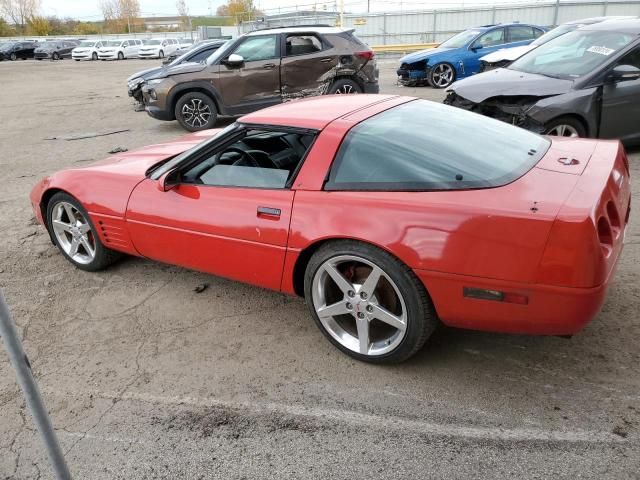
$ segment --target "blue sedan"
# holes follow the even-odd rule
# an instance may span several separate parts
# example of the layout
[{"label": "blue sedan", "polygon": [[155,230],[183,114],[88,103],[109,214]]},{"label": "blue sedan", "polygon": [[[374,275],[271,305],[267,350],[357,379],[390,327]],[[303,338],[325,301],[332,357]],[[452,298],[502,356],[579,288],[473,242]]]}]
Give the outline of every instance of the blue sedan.
[{"label": "blue sedan", "polygon": [[479,72],[480,68],[480,58],[496,50],[526,45],[546,32],[546,28],[534,25],[515,23],[477,27],[464,31],[452,37],[443,43],[437,48],[412,53],[401,58],[401,65],[397,72],[400,84],[407,86],[423,85],[427,83],[435,88],[446,88],[456,80],[467,77]]}]

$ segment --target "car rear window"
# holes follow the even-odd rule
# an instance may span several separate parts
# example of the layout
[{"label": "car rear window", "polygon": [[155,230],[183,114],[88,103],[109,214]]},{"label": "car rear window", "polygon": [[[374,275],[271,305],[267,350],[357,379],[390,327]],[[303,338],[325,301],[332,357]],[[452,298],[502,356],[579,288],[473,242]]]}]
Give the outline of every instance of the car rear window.
[{"label": "car rear window", "polygon": [[352,128],[346,136],[334,161],[325,190],[376,190],[401,191],[453,190],[497,187],[512,182],[527,172],[544,156],[550,145],[548,139],[520,128],[463,110],[424,100],[417,100],[396,107],[369,118]]}]

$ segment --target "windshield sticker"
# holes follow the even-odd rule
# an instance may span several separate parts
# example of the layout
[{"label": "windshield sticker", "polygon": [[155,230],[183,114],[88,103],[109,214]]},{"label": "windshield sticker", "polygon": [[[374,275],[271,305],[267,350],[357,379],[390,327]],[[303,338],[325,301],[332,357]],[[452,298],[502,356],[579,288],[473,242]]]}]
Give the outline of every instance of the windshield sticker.
[{"label": "windshield sticker", "polygon": [[589,52],[595,53],[607,56],[613,53],[616,50],[601,46],[593,46],[586,50]]}]

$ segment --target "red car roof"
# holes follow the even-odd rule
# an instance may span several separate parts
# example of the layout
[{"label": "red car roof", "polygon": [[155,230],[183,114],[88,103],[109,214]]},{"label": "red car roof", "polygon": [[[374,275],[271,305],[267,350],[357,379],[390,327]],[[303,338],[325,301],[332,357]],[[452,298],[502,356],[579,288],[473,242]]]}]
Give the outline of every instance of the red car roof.
[{"label": "red car roof", "polygon": [[377,95],[360,94],[356,95],[331,95],[312,97],[300,99],[257,111],[244,116],[239,120],[243,123],[249,123],[271,125],[279,125],[315,129],[320,130],[336,119],[372,105],[400,97],[396,95]]}]

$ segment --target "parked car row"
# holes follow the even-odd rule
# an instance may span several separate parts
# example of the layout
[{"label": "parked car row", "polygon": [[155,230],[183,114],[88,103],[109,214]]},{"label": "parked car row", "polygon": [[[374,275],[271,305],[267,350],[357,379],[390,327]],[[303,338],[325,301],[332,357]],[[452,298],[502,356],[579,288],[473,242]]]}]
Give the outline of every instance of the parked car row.
[{"label": "parked car row", "polygon": [[0,43],[0,60],[22,60],[34,58],[38,60],[48,59],[57,60],[67,58],[71,58],[77,61],[84,60],[121,60],[131,58],[163,58],[176,55],[176,53],[185,51],[193,45],[193,41],[189,39],[163,38],[161,39],[144,39],[92,40],[48,40],[44,42],[28,41],[12,41]]}]

